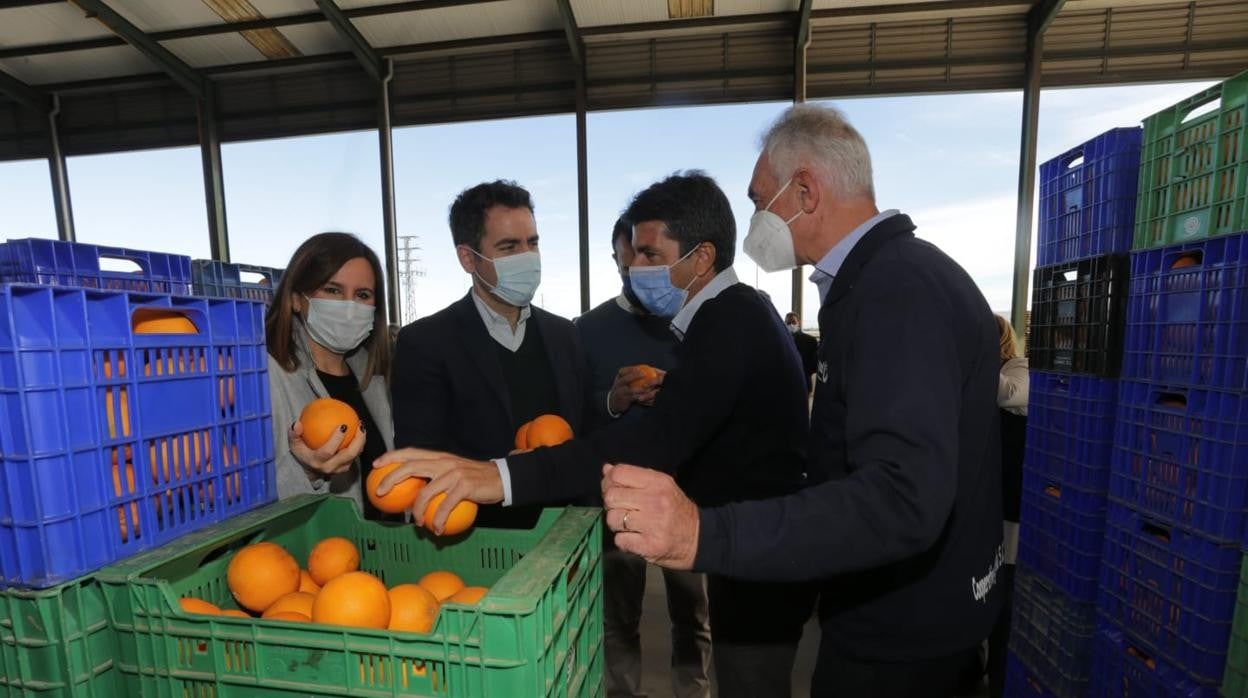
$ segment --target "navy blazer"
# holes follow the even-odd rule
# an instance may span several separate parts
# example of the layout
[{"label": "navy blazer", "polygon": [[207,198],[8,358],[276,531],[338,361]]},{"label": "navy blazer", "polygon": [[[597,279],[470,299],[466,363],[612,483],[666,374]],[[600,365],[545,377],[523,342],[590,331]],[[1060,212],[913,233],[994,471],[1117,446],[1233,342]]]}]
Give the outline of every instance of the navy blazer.
[{"label": "navy blazer", "polygon": [[[490,336],[470,295],[430,316],[417,320],[400,330],[396,347],[391,383],[396,446],[440,450],[479,460],[506,456],[514,447],[514,435],[519,426],[512,414],[511,399],[497,353],[496,341]],[[576,434],[581,432],[589,382],[578,332],[572,322],[533,306],[528,322],[538,324],[555,379],[560,416],[567,420]]]}]

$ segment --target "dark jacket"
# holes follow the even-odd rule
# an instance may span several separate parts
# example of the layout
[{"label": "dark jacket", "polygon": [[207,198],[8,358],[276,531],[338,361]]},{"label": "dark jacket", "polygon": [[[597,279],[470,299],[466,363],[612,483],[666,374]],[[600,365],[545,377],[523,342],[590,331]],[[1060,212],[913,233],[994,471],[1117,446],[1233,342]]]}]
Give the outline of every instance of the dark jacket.
[{"label": "dark jacket", "polygon": [[[486,459],[505,455],[514,448],[514,435],[520,425],[512,413],[511,400],[500,362],[496,342],[489,334],[471,297],[467,296],[433,315],[418,320],[403,328],[398,335],[391,381],[396,446],[442,450],[473,459]],[[554,376],[560,416],[567,420],[576,434],[582,429],[586,395],[589,387],[579,336],[572,322],[532,306],[528,322],[538,324]]]},{"label": "dark jacket", "polygon": [[802,487],[807,433],[807,401],[800,365],[793,342],[774,309],[754,289],[738,283],[701,305],[677,350],[676,368],[668,373],[653,407],[634,421],[616,421],[586,438],[508,458],[514,504],[551,503],[579,498],[600,491],[602,463],[628,463],[671,472],[696,502],[708,505],[788,494]]},{"label": "dark jacket", "polygon": [[819,342],[816,338],[798,329],[793,337],[802,365],[807,385],[808,392],[813,388],[813,374],[817,371]]},{"label": "dark jacket", "polygon": [[1002,557],[1000,438],[996,397],[1000,363],[997,330],[991,311],[972,279],[939,249],[915,238],[909,217],[897,215],[881,222],[854,247],[835,279],[819,314],[822,344],[811,426],[809,475],[815,484],[793,496],[702,511],[696,570],[756,579],[821,580],[822,637],[834,652],[865,660],[908,661],[936,658],[969,648],[987,637],[998,612],[1000,593],[995,581]]}]

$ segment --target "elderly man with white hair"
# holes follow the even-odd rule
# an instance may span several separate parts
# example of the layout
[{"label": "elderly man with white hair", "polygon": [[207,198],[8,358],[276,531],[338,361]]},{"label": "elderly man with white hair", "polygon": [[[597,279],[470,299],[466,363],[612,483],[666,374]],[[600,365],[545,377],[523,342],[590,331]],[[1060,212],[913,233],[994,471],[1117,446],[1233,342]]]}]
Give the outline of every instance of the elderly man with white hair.
[{"label": "elderly man with white hair", "polygon": [[801,104],[786,111],[765,135],[748,193],[756,208],[743,249],[767,272],[811,264],[822,303],[819,315],[821,341],[808,449],[809,486],[793,495],[698,508],[664,472],[625,465],[604,467],[603,491],[608,523],[619,546],[662,566],[763,581],[819,580],[822,638],[811,695],[856,698],[954,695],[961,672],[989,634],[1000,608],[996,579],[1002,560],[1000,445],[996,398],[999,366],[997,328],[987,302],[965,271],[937,248],[915,237],[915,223],[897,211],[876,209],[870,154],[861,136],[837,110]]}]

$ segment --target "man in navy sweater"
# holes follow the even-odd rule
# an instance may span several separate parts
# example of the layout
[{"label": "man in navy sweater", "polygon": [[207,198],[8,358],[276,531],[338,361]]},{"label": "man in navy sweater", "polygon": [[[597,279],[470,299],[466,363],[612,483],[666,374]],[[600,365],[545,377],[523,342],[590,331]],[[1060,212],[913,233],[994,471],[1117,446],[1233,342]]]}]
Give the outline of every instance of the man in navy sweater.
[{"label": "man in navy sweater", "polygon": [[[632,291],[628,271],[634,260],[631,223],[620,217],[612,230],[613,258],[624,283],[621,293],[582,315],[575,321],[586,357],[593,394],[591,414],[587,415],[587,434],[616,421],[629,422],[643,419],[659,393],[663,374],[674,367],[679,344],[670,327],[670,320],[647,312]],[[648,565],[641,557],[618,549],[609,539],[604,542],[603,569],[605,670],[608,698],[638,698],[645,695],[641,690],[642,667],[640,625]],[[662,572],[672,630],[671,679],[674,698],[710,698],[708,674],[711,642],[704,575],[665,568]],[[640,370],[642,364],[655,368],[659,376],[650,378]]]},{"label": "man in navy sweater", "polygon": [[[735,224],[728,199],[709,176],[697,172],[671,176],[637,195],[624,216],[633,223],[634,262],[629,272],[633,291],[652,314],[671,318],[671,326],[680,341],[675,368],[667,373],[653,406],[640,420],[614,423],[588,437],[490,462],[473,461],[443,453],[406,449],[385,455],[379,462],[405,461],[378,488],[383,494],[394,483],[411,476],[431,478],[413,507],[419,512],[436,493],[448,492],[435,517],[435,531],[443,525],[451,507],[464,498],[487,504],[520,505],[574,501],[600,490],[603,463],[627,462],[670,471],[699,505],[710,507],[795,493],[804,485],[808,411],[804,379],[795,346],[774,308],[755,289],[738,282],[731,265],[735,250]],[[806,584],[747,581],[744,575],[708,574],[707,586],[714,664],[720,697],[760,698],[790,696],[792,666],[803,626],[813,610],[813,590]]]},{"label": "man in navy sweater", "polygon": [[751,181],[750,195],[757,208],[744,249],[768,272],[811,262],[822,302],[819,318],[822,340],[811,424],[809,487],[794,495],[711,507],[681,494],[679,482],[655,470],[625,466],[605,469],[604,500],[617,544],[663,566],[759,580],[819,580],[822,639],[811,695],[838,698],[946,697],[954,694],[959,676],[993,626],[1001,600],[996,578],[1002,562],[1000,447],[996,395],[1000,360],[994,316],[971,278],[940,250],[916,238],[909,217],[875,207],[869,154],[861,137],[836,110],[804,105],[790,108],[769,131]]}]

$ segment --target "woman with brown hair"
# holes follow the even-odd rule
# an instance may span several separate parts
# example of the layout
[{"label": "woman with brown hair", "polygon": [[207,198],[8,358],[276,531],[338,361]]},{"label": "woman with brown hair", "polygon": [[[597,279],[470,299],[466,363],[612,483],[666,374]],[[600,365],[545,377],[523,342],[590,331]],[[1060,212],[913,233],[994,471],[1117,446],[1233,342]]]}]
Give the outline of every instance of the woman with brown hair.
[{"label": "woman with brown hair", "polygon": [[[348,496],[360,503],[367,518],[383,518],[361,494],[361,486],[374,460],[393,447],[393,427],[387,382],[390,358],[383,273],[376,253],[351,234],[332,232],[312,236],[295,251],[275,291],[265,322],[276,456],[277,490],[280,499],[302,493],[327,493]],[[348,403],[360,417],[359,431],[346,448],[338,451],[349,425],[342,425],[325,445],[313,450],[302,439],[301,412],[309,402],[326,396]]]}]

